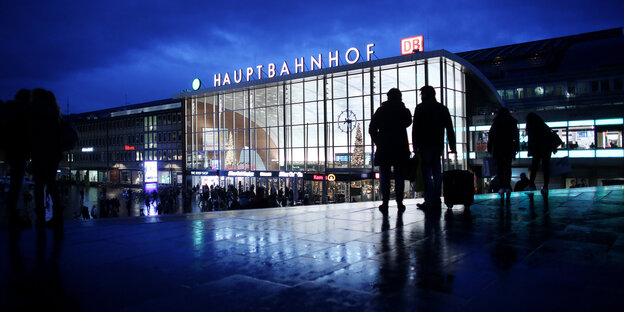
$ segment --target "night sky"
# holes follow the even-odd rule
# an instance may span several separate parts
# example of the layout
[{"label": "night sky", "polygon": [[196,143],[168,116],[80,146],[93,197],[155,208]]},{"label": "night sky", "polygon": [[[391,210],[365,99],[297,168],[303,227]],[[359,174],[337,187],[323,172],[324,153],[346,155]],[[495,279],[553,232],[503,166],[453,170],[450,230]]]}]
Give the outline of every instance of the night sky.
[{"label": "night sky", "polygon": [[354,46],[364,52],[368,43],[375,43],[375,56],[381,58],[400,55],[400,39],[424,34],[425,51],[443,49],[458,52],[563,36],[624,26],[624,0],[569,1],[449,1],[445,0],[429,1],[288,1],[206,1],[54,1],[4,0],[0,5],[0,37],[2,44],[0,74],[0,100],[10,100],[18,89],[41,87],[55,92],[63,113],[76,113],[169,98],[185,89],[191,89],[192,78],[199,77],[207,84],[211,84],[213,75],[270,63],[280,64],[285,60],[294,67],[294,58],[322,54],[337,50],[343,52]]}]

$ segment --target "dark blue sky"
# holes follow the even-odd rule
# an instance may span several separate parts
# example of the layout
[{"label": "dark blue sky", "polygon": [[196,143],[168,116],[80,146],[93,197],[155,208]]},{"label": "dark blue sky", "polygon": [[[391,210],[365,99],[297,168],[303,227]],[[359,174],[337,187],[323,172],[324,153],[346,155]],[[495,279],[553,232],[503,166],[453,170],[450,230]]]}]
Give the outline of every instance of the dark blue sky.
[{"label": "dark blue sky", "polygon": [[446,49],[452,52],[458,52],[563,36],[624,26],[624,0],[567,1],[446,1],[323,1],[227,1],[147,1],[36,1],[3,1],[0,5],[0,39],[2,43],[0,74],[0,99],[9,100],[19,88],[41,87],[54,91],[64,114],[69,101],[71,114],[168,98],[184,89],[190,89],[192,78],[199,77],[206,83],[211,83],[213,74],[231,72],[236,69],[287,61],[292,67],[296,57],[307,57],[336,50],[343,52],[352,46],[364,51],[367,43],[374,43],[377,59],[400,55],[400,38],[424,34],[426,50]]}]

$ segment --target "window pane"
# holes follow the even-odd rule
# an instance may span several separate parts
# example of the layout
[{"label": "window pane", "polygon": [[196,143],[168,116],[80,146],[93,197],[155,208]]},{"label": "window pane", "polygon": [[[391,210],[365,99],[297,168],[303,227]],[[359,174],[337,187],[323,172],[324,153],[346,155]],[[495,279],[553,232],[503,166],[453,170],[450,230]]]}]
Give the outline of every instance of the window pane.
[{"label": "window pane", "polygon": [[306,102],[305,105],[305,123],[317,123],[318,121],[318,111],[319,111],[317,106],[319,102],[313,101],[315,102]]},{"label": "window pane", "polygon": [[293,82],[291,91],[292,93],[292,103],[299,103],[303,102],[303,84],[301,83],[294,83]]},{"label": "window pane", "polygon": [[349,88],[348,93],[349,91],[349,97],[357,96],[361,96],[362,94],[362,77],[361,73],[356,75],[350,75],[348,78]]},{"label": "window pane", "polygon": [[445,80],[446,84],[445,87],[453,89],[455,88],[454,69],[452,64],[453,62],[448,60],[446,61],[445,70]]},{"label": "window pane", "polygon": [[[417,68],[417,89],[419,89],[426,85],[425,73],[425,66],[423,65],[418,65]],[[417,100],[420,102],[420,94],[418,94]]]},{"label": "window pane", "polygon": [[355,116],[354,115],[355,120],[362,120],[363,118],[363,112],[362,97],[358,97],[356,98],[350,98],[348,99],[349,109]]},{"label": "window pane", "polygon": [[266,92],[265,92],[264,88],[259,88],[261,89],[256,89],[254,95],[254,106],[257,107],[264,107],[265,105]]},{"label": "window pane", "polygon": [[396,88],[397,86],[397,69],[390,69],[388,70],[382,70],[381,75],[381,80],[382,84],[381,93],[386,93],[392,88]]},{"label": "window pane", "polygon": [[432,59],[434,60],[429,60],[428,65],[428,84],[433,87],[436,88],[436,87],[440,87],[440,63],[438,59]]},{"label": "window pane", "polygon": [[303,147],[305,142],[305,140],[303,140],[304,136],[304,127],[302,126],[293,126],[292,129],[292,146],[295,147]]},{"label": "window pane", "polygon": [[316,84],[316,80],[312,80],[314,81],[309,81],[305,82],[305,100],[306,102],[315,101],[316,99],[317,92],[316,88],[317,88]]},{"label": "window pane", "polygon": [[459,67],[461,65],[457,65],[458,67],[455,67],[455,89],[459,91],[463,91],[463,78],[462,80],[463,74],[460,68]]},{"label": "window pane", "polygon": [[405,91],[407,92],[402,92],[402,95],[403,101],[408,109],[413,113],[414,109],[416,105],[416,91]]},{"label": "window pane", "polygon": [[340,77],[334,77],[333,80],[333,98],[341,98],[346,97],[346,79],[345,75]]},{"label": "window pane", "polygon": [[401,91],[412,90],[416,88],[415,66],[407,66],[409,67],[405,67],[399,68],[399,88]]},{"label": "window pane", "polygon": [[303,124],[304,119],[303,104],[292,104],[292,124],[294,125],[299,124]]}]

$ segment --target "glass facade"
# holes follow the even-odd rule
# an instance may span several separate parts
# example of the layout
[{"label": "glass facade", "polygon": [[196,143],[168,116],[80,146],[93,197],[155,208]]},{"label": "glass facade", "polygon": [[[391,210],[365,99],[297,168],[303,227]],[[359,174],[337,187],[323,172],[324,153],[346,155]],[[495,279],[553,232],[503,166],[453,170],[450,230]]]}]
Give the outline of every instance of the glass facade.
[{"label": "glass facade", "polygon": [[[412,113],[420,100],[418,89],[425,85],[434,86],[438,100],[449,108],[456,131],[458,158],[445,161],[445,166],[467,168],[467,139],[465,66],[444,56],[372,66],[360,63],[360,68],[350,68],[316,75],[311,71],[308,76],[220,91],[208,89],[190,96],[183,95],[185,123],[186,170],[201,173],[193,175],[192,185],[197,185],[206,181],[218,181],[204,177],[212,171],[212,175],[231,176],[231,171],[237,171],[236,176],[252,177],[271,176],[269,172],[306,173],[304,180],[312,180],[312,174],[349,173],[348,181],[368,180],[368,190],[372,187],[374,176],[373,157],[374,147],[368,134],[368,127],[373,113],[386,98],[386,91],[397,86],[403,92],[403,101]],[[309,188],[321,188],[320,182],[316,181]],[[221,180],[221,183],[234,184],[238,182]],[[253,184],[255,180],[244,180]],[[411,127],[406,130],[411,134]]]}]

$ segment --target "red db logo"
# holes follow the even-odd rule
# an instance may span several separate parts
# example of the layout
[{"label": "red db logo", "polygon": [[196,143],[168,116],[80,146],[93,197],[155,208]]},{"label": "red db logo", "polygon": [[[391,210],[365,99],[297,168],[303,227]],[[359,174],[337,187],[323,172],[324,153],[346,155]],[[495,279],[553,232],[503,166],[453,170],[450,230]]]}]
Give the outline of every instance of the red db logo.
[{"label": "red db logo", "polygon": [[411,37],[409,38],[405,38],[401,40],[401,54],[404,55],[411,54],[417,51],[422,52],[423,52],[423,36],[421,35],[419,36]]}]

